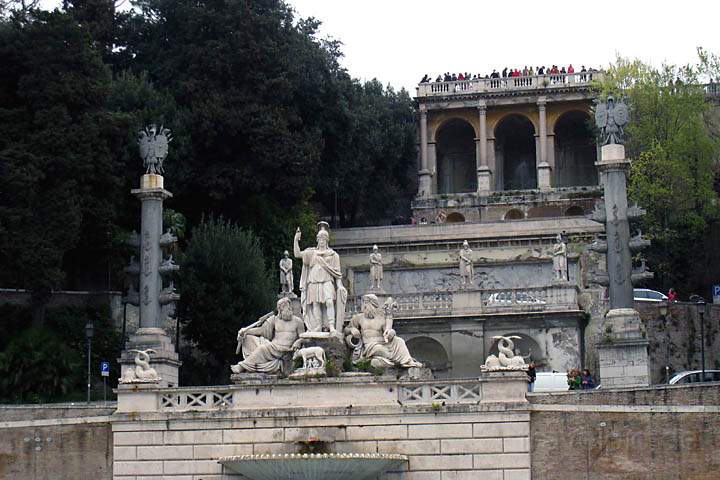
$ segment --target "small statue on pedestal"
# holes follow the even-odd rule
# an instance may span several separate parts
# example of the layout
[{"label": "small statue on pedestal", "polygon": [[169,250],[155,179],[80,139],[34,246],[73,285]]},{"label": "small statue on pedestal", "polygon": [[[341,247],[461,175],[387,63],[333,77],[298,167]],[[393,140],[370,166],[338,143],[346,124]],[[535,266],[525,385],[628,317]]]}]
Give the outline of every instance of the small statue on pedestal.
[{"label": "small statue on pedestal", "polygon": [[474,282],[474,268],[472,258],[473,251],[469,248],[469,243],[465,240],[461,249],[458,254],[459,256],[459,268],[460,272],[461,286],[471,286]]},{"label": "small statue on pedestal", "polygon": [[562,235],[558,233],[556,239],[553,249],[553,267],[556,281],[562,281],[564,282],[569,280],[568,272],[567,251],[567,246],[563,239]]},{"label": "small statue on pedestal", "polygon": [[271,373],[276,373],[282,370],[282,358],[288,353],[299,348],[301,344],[300,336],[305,330],[303,321],[293,314],[291,302],[289,298],[284,297],[277,301],[277,313],[271,313],[264,316],[253,324],[238,331],[238,345],[236,353],[242,350],[244,360],[235,365],[231,365],[231,371],[236,374],[244,372]]},{"label": "small statue on pedestal", "polygon": [[373,252],[369,255],[370,267],[370,275],[372,284],[371,289],[376,290],[382,290],[383,268],[382,260],[382,256],[379,250],[377,245],[373,245]]},{"label": "small statue on pedestal", "polygon": [[284,294],[289,294],[293,293],[294,289],[293,263],[289,256],[289,252],[286,250],[283,255],[285,256],[280,260],[279,265],[279,272],[281,291]]}]

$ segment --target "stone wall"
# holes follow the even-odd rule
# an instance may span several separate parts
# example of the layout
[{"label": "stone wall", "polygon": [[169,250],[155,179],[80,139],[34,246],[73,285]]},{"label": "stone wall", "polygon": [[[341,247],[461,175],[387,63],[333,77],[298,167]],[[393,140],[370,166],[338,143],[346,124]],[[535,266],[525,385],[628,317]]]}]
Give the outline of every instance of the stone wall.
[{"label": "stone wall", "polygon": [[378,379],[344,381],[331,379],[307,383],[279,382],[198,389],[120,389],[118,412],[113,416],[114,458],[114,480],[165,479],[219,480],[240,478],[217,462],[219,457],[234,455],[300,453],[303,442],[316,441],[325,442],[327,453],[390,453],[406,455],[409,459],[396,470],[382,475],[382,480],[437,480],[483,478],[493,480],[530,480],[529,417],[524,399],[526,384],[524,374],[511,373],[507,375],[490,375],[487,380],[467,379],[461,383],[415,382],[407,383]]},{"label": "stone wall", "polygon": [[86,479],[112,480],[112,433],[109,421],[115,406],[53,405],[24,406],[0,406],[0,478],[7,480]]},{"label": "stone wall", "polygon": [[[665,367],[669,366],[669,376],[684,370],[700,370],[701,361],[700,324],[696,306],[692,303],[682,302],[668,304],[667,315],[662,315],[659,303],[636,302],[636,307],[647,329],[648,339],[650,343],[648,348],[652,383],[665,383],[666,374]],[[720,369],[720,305],[708,304],[704,315],[705,325],[705,363],[707,369]]]},{"label": "stone wall", "polygon": [[532,480],[560,479],[587,480],[678,480],[717,479],[720,468],[720,458],[717,454],[720,445],[720,384],[711,384],[704,386],[662,387],[554,394],[530,394]]}]

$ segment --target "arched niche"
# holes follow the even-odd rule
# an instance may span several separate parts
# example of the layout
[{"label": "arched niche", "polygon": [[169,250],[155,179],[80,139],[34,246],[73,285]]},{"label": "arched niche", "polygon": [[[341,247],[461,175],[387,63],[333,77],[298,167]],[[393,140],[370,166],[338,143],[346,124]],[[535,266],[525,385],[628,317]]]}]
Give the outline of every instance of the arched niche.
[{"label": "arched niche", "polygon": [[[531,337],[525,334],[516,332],[512,332],[510,333],[504,333],[503,336],[517,336],[521,339],[513,339],[514,347],[514,354],[523,356],[526,363],[534,362],[538,366],[544,365],[546,361],[543,351],[539,344]],[[489,352],[489,354],[498,356],[499,351],[498,346],[499,340],[494,340]]]},{"label": "arched niche", "polygon": [[500,120],[494,130],[495,141],[496,183],[497,190],[521,190],[537,188],[536,148],[535,137],[535,127],[527,117],[519,114],[510,114]]},{"label": "arched niche", "polygon": [[436,147],[438,192],[442,194],[473,192],[477,191],[477,181],[475,151],[475,130],[466,120],[456,118],[448,121],[439,127],[436,136]]},{"label": "arched niche", "polygon": [[525,215],[521,210],[517,209],[511,209],[504,215],[503,219],[506,220],[521,220],[525,218]]},{"label": "arched niche", "polygon": [[446,223],[462,223],[466,221],[464,215],[458,212],[453,212],[449,214],[448,214],[446,219]]},{"label": "arched niche", "polygon": [[595,164],[597,157],[597,150],[594,136],[590,126],[590,117],[586,112],[575,110],[564,113],[555,123],[554,129],[555,137],[555,181],[557,187],[585,186],[598,184],[598,173]]},{"label": "arched niche", "polygon": [[412,356],[424,365],[432,370],[436,377],[442,378],[447,376],[449,372],[449,366],[448,355],[442,344],[436,340],[429,337],[421,336],[408,339],[406,344]]},{"label": "arched niche", "polygon": [[585,214],[584,208],[578,205],[573,205],[565,210],[565,216],[584,216]]}]

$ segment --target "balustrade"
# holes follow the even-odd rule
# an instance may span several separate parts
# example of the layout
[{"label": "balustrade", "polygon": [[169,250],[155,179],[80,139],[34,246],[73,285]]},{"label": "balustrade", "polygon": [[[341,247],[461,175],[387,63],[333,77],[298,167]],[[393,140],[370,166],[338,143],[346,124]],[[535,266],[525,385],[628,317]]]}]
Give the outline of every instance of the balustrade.
[{"label": "balustrade", "polygon": [[231,391],[212,391],[208,390],[198,391],[174,391],[170,390],[159,395],[159,411],[212,410],[228,407],[233,407],[233,395]]},{"label": "balustrade", "polygon": [[418,84],[418,97],[458,93],[477,93],[497,91],[563,87],[570,85],[584,85],[601,78],[602,73],[597,71],[589,72],[585,71],[568,74],[552,74],[529,76],[494,78],[483,78],[470,80],[443,82],[431,82]]}]

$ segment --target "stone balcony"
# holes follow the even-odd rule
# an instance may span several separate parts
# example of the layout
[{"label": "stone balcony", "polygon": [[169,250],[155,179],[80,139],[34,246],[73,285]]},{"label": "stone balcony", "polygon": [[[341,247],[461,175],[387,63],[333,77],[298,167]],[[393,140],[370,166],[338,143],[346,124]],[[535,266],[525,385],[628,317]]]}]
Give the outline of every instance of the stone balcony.
[{"label": "stone balcony", "polygon": [[569,74],[541,75],[531,76],[500,78],[494,78],[445,82],[432,82],[419,84],[417,88],[417,98],[432,97],[441,97],[451,95],[487,94],[488,95],[535,91],[552,91],[576,88],[588,88],[593,82],[602,79],[602,72],[595,71]]},{"label": "stone balcony", "polygon": [[[476,316],[518,314],[541,312],[568,312],[579,311],[578,300],[578,287],[569,283],[557,283],[552,285],[532,288],[479,289],[392,295],[393,299],[397,302],[398,308],[394,313],[395,318],[404,319],[435,317]],[[361,304],[361,296],[347,298],[346,314],[348,318],[359,312]]]}]

